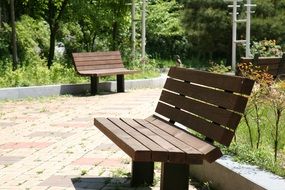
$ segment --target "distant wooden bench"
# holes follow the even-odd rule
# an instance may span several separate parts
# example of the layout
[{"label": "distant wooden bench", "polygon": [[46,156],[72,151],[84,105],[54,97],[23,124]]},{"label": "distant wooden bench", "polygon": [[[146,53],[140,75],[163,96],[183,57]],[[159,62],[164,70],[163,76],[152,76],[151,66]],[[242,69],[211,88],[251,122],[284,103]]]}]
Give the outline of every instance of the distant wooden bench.
[{"label": "distant wooden bench", "polygon": [[[153,182],[154,162],[162,162],[161,171],[161,190],[187,190],[189,181],[189,164],[202,164],[203,160],[210,162],[214,161],[222,156],[221,149],[213,144],[214,141],[226,146],[230,145],[247,103],[248,96],[250,95],[254,82],[246,78],[216,74],[182,68],[172,67],[169,72],[167,81],[166,82],[154,114],[146,119],[110,118],[94,118],[94,125],[98,128],[127,154],[132,158],[132,176],[131,185],[134,186],[145,184],[151,185]],[[186,126],[185,128],[177,127],[180,125]],[[196,132],[193,134],[189,129]]]},{"label": "distant wooden bench", "polygon": [[280,75],[284,75],[285,73],[285,54],[281,57],[260,57],[248,58],[242,57],[240,61],[240,63],[251,63],[256,66],[260,66],[261,69],[265,70],[275,78],[279,76]]},{"label": "distant wooden bench", "polygon": [[107,52],[95,52],[77,53],[73,53],[73,61],[76,70],[79,75],[88,76],[92,77],[91,78],[91,94],[94,95],[97,93],[98,89],[99,77],[101,76],[105,76],[116,75],[117,79],[117,92],[124,92],[125,90],[124,79],[124,74],[129,74],[137,72],[138,71],[129,70],[125,68],[124,67],[121,57],[121,55],[119,51],[109,51]]}]

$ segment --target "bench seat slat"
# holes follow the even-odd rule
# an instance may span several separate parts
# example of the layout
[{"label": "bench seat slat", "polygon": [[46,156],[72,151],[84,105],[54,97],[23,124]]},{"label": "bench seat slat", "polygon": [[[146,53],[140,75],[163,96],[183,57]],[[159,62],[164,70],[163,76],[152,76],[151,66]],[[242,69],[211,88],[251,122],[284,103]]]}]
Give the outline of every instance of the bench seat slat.
[{"label": "bench seat slat", "polygon": [[123,68],[119,68],[117,69],[108,69],[96,70],[92,70],[80,71],[81,76],[82,75],[91,76],[106,76],[113,75],[126,74],[135,73],[138,71],[128,70]]},{"label": "bench seat slat", "polygon": [[98,128],[109,138],[118,146],[125,152],[134,160],[141,161],[150,161],[151,159],[151,151],[139,142],[112,123],[112,122],[105,118],[95,118],[94,121],[94,125]]},{"label": "bench seat slat", "polygon": [[233,92],[245,94],[249,95],[251,92],[252,87],[254,83],[253,81],[245,78],[241,78],[233,76],[221,75],[219,75],[212,73],[201,71],[187,69],[175,67],[174,67],[168,72],[170,77],[185,81],[196,83],[198,84],[207,86],[221,89]]},{"label": "bench seat slat", "polygon": [[[139,131],[139,132],[155,142],[161,147],[165,149],[168,153],[168,154],[165,161],[170,162],[181,163],[185,163],[186,159],[186,153],[167,141],[160,136],[150,130],[144,126],[136,122],[132,119],[123,118],[122,120],[126,123],[131,127],[134,128]],[[144,142],[140,142],[143,144],[144,144]]]},{"label": "bench seat slat", "polygon": [[161,146],[155,142],[151,140],[152,139],[148,137],[153,136],[152,134],[147,134],[150,135],[150,136],[146,136],[146,134],[142,133],[142,131],[139,132],[139,127],[133,125],[129,125],[123,118],[122,120],[118,118],[108,118],[108,120],[109,120],[115,124],[118,127],[127,133],[146,147],[150,149],[151,153],[151,160],[156,161],[168,161],[168,150]]},{"label": "bench seat slat", "polygon": [[226,145],[227,146],[229,145],[234,134],[233,132],[226,129],[220,126],[203,119],[196,116],[170,106],[159,102],[155,111],[155,112],[164,116],[168,118],[173,121],[175,121],[188,127],[216,141]]},{"label": "bench seat slat", "polygon": [[236,128],[241,118],[241,115],[228,110],[211,105],[204,102],[199,101],[192,99],[166,91],[163,90],[160,99],[160,101],[173,105],[178,108],[183,109],[192,113],[200,116],[210,120],[214,122],[228,127],[232,129]]},{"label": "bench seat slat", "polygon": [[187,154],[186,162],[184,163],[201,164],[203,161],[203,157],[204,157],[203,153],[199,151],[194,147],[193,147],[190,145],[188,145],[179,139],[169,134],[168,132],[161,129],[156,126],[152,123],[146,120],[139,119],[135,119],[135,121],[144,126],[150,130],[158,135],[159,135],[166,140],[176,146]]},{"label": "bench seat slat", "polygon": [[207,160],[208,162],[212,162],[218,158],[222,156],[222,154],[219,148],[196,137],[192,135],[188,132],[158,117],[154,115],[147,118],[146,120],[162,130],[168,133],[172,136],[180,140],[186,144],[192,147],[194,147],[205,156],[203,158]]},{"label": "bench seat slat", "polygon": [[210,103],[215,105],[242,113],[245,107],[247,102],[247,98],[230,93],[226,93],[223,91],[213,89],[209,88],[205,88],[205,87],[187,83],[168,78],[165,84],[164,88],[171,91],[188,96],[195,99]]}]

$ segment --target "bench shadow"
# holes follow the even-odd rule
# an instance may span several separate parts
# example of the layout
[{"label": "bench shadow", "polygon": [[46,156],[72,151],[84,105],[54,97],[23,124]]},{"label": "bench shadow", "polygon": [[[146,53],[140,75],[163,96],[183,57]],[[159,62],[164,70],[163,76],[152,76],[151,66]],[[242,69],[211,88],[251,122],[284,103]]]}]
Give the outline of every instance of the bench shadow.
[{"label": "bench shadow", "polygon": [[[130,183],[130,178],[122,177],[86,177],[82,176],[82,177],[71,178],[72,183],[74,187],[76,190],[91,189],[99,189],[106,188],[111,190],[112,189],[120,189],[131,188]],[[140,187],[141,190],[151,190],[151,188],[149,187]],[[135,186],[134,189],[136,189]]]}]

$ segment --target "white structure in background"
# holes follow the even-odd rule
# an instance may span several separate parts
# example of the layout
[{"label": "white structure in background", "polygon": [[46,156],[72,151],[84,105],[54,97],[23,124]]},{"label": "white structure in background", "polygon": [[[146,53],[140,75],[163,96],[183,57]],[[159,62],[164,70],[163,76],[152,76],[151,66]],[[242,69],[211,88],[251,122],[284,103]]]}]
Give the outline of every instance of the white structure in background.
[{"label": "white structure in background", "polygon": [[[246,7],[246,19],[238,19],[238,14],[239,14],[237,9],[240,8],[240,3],[244,2],[244,0],[225,0],[225,2],[231,2],[232,4],[227,6],[233,9],[232,14],[232,71],[235,72],[236,70],[236,45],[239,43],[245,44],[246,46],[246,57],[250,57],[251,56],[250,49],[250,32],[251,18],[251,14],[253,13],[250,8],[257,5],[252,4],[251,1],[252,0],[246,0],[246,4],[243,5]],[[239,23],[246,23],[246,39],[244,40],[237,40],[237,24]]]},{"label": "white structure in background", "polygon": [[[146,10],[147,0],[142,0],[140,1],[141,7],[141,44],[141,58],[144,63],[145,58],[145,54],[146,38]],[[132,0],[131,4],[132,8],[131,7],[132,13],[132,57],[135,58],[136,39],[136,22],[140,20],[138,19],[136,19],[136,0]]]}]

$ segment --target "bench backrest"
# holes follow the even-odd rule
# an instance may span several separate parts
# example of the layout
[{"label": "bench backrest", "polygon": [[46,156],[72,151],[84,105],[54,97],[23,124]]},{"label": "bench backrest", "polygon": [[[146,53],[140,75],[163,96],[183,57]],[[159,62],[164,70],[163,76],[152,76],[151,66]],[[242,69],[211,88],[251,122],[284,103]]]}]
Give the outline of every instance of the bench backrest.
[{"label": "bench backrest", "polygon": [[77,53],[73,53],[73,61],[75,65],[77,71],[96,70],[107,69],[124,68],[123,61],[122,63],[121,55],[119,51],[110,51],[106,52],[91,52]]},{"label": "bench backrest", "polygon": [[231,143],[235,130],[239,123],[246,106],[248,98],[254,85],[254,81],[245,78],[211,73],[183,68],[172,67],[169,72],[166,82],[155,112],[167,118],[172,122],[177,122],[203,135],[206,139],[216,141],[227,146]]},{"label": "bench backrest", "polygon": [[275,77],[280,74],[285,74],[285,55],[282,56],[284,57],[262,57],[250,58],[246,58],[242,57],[240,61],[240,63],[248,63],[250,62],[256,66],[260,66],[261,69],[267,70],[267,72]]}]

